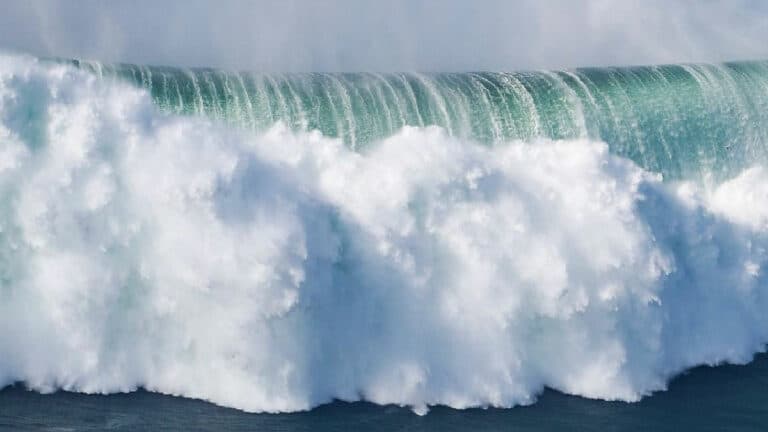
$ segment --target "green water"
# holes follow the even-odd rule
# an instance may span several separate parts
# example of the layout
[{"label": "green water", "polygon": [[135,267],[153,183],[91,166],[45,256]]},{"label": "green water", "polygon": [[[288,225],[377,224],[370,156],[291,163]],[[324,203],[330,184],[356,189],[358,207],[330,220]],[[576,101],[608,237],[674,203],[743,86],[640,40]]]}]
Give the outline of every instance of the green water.
[{"label": "green water", "polygon": [[158,106],[169,113],[200,114],[259,131],[281,121],[297,130],[320,130],[325,136],[341,137],[348,145],[359,149],[376,140],[392,135],[405,126],[439,125],[452,135],[491,144],[512,140],[532,141],[537,138],[568,139],[585,138],[606,141],[615,153],[628,157],[648,169],[662,173],[668,178],[728,177],[746,166],[765,161],[768,156],[768,62],[748,62],[713,65],[676,65],[641,67],[575,69],[570,71],[502,73],[375,74],[371,73],[337,74],[318,73],[286,74],[233,73],[209,69],[193,69],[73,62],[105,79],[121,79],[149,89]]}]

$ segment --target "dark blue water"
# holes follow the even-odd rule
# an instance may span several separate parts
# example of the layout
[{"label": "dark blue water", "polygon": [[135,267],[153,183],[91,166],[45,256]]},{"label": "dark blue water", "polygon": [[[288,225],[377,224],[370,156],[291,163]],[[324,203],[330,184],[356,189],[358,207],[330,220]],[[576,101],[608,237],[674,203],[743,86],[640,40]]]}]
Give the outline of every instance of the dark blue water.
[{"label": "dark blue water", "polygon": [[103,396],[62,392],[46,395],[27,391],[18,386],[0,391],[0,431],[287,431],[574,431],[768,431],[768,355],[759,355],[754,362],[746,366],[699,367],[673,381],[668,391],[659,393],[633,404],[590,400],[548,390],[533,406],[510,409],[488,409],[456,410],[445,408],[433,408],[428,415],[420,417],[405,408],[358,403],[333,403],[308,412],[289,414],[251,414],[220,407],[201,401],[159,395],[143,391],[127,394]]}]

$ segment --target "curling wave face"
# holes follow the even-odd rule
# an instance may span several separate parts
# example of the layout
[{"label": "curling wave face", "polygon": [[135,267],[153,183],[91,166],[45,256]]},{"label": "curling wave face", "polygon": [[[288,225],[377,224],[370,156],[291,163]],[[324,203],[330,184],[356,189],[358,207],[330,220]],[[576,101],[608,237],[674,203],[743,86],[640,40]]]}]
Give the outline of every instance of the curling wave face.
[{"label": "curling wave face", "polygon": [[657,174],[611,152],[605,143],[588,139],[511,141],[490,147],[452,136],[441,127],[406,127],[356,153],[343,140],[278,124],[256,134],[204,118],[173,116],[159,112],[146,90],[104,80],[72,67],[5,55],[0,62],[0,386],[20,381],[39,391],[120,392],[140,388],[197,398],[250,411],[290,411],[307,409],[335,398],[407,405],[422,413],[430,405],[504,407],[532,403],[544,387],[593,398],[633,401],[661,388],[676,374],[695,365],[749,361],[768,341],[768,173],[759,162],[747,166],[729,180],[710,184],[698,180],[666,182]]},{"label": "curling wave face", "polygon": [[631,159],[644,168],[676,179],[705,176],[721,181],[737,174],[748,162],[768,159],[768,62],[747,62],[705,65],[675,65],[644,67],[602,68],[516,73],[475,73],[391,74],[347,73],[277,74],[235,73],[210,69],[186,69],[73,61],[76,66],[108,81],[127,81],[148,90],[162,111],[180,114],[200,114],[257,131],[266,131],[279,120],[294,131],[318,130],[328,137],[341,137],[348,146],[359,149],[395,133],[405,126],[440,126],[452,137],[494,145],[513,140],[531,141],[537,139],[586,139],[607,142],[613,153]]}]

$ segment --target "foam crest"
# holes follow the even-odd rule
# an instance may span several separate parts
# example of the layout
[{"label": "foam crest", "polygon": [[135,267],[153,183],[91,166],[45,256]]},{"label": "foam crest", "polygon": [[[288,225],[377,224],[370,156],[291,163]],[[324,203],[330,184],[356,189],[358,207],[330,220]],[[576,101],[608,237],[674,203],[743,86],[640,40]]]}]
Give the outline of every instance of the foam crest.
[{"label": "foam crest", "polygon": [[588,140],[513,142],[491,148],[453,138],[437,127],[407,128],[359,153],[317,132],[295,132],[279,123],[259,136],[196,117],[160,115],[146,92],[101,80],[69,67],[44,65],[17,57],[3,57],[0,66],[0,386],[20,380],[40,391],[121,392],[137,388],[204,399],[249,411],[290,411],[307,409],[335,398],[407,405],[422,413],[430,406],[509,406],[532,403],[545,386],[586,397],[632,401],[663,388],[671,377],[695,365],[748,361],[768,343],[768,236],[768,172],[758,166],[723,184],[705,188],[696,182],[670,183],[609,152],[605,144]]}]

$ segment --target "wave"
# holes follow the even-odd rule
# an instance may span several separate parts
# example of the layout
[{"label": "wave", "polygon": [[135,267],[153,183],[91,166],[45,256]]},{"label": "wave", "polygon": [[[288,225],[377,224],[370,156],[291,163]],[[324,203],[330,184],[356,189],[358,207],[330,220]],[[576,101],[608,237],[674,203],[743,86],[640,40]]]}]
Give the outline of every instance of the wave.
[{"label": "wave", "polygon": [[406,127],[355,152],[344,140],[278,122],[263,132],[251,132],[202,117],[163,114],[146,90],[103,79],[69,66],[3,55],[0,66],[0,386],[20,381],[38,391],[123,392],[138,388],[201,399],[250,411],[300,411],[335,399],[406,405],[419,412],[438,404],[456,407],[530,405],[545,387],[591,398],[632,401],[665,387],[671,377],[695,365],[748,362],[768,341],[768,170],[756,162],[724,182],[670,181],[611,151],[606,143],[589,139],[509,141],[495,146],[482,145],[437,126]]},{"label": "wave", "polygon": [[747,62],[712,65],[675,65],[648,67],[603,68],[515,73],[354,74],[270,74],[236,73],[207,69],[182,69],[74,61],[76,65],[103,78],[124,80],[149,90],[158,106],[170,113],[202,114],[262,132],[280,120],[295,131],[318,130],[328,137],[340,137],[350,146],[357,149],[390,136],[406,126],[441,126],[450,136],[490,144],[513,140],[554,139],[586,139],[607,142],[614,153],[631,159],[644,168],[677,179],[708,175],[719,181],[731,177],[756,160],[768,162],[768,62]]}]

